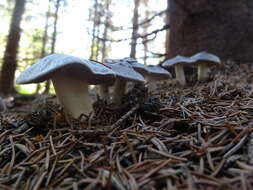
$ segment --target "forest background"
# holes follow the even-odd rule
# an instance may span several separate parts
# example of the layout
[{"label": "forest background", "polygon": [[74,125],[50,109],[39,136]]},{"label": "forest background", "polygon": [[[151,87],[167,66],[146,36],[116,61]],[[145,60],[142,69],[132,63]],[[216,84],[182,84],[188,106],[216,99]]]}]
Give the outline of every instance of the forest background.
[{"label": "forest background", "polygon": [[[15,78],[19,73],[42,57],[52,53],[63,53],[94,60],[101,61],[105,58],[115,58],[132,57],[146,64],[157,64],[165,59],[165,48],[167,23],[168,15],[166,11],[168,7],[168,2],[164,1],[154,0],[150,1],[146,0],[126,0],[122,1],[116,0],[91,0],[87,1],[79,0],[47,0],[43,1],[27,0],[0,0],[1,25],[0,32],[0,57],[2,57],[2,71],[0,87],[2,93],[8,94],[14,91],[13,88]],[[22,93],[48,93],[50,90],[50,83],[48,81],[43,84],[33,85],[27,85],[15,88]],[[13,34],[16,36],[20,35],[20,39],[15,39],[15,43],[10,41],[12,22],[16,22],[16,31],[20,34]],[[12,54],[12,58],[16,56],[16,59],[7,61],[6,55]],[[3,68],[4,62],[9,65],[7,69]],[[9,41],[11,48],[6,48]],[[20,24],[16,21],[20,20]]]},{"label": "forest background", "polygon": [[251,62],[253,58],[252,50],[253,32],[253,5],[252,1],[239,0],[221,1],[198,0],[194,1],[180,0],[126,0],[122,1],[116,0],[91,0],[87,1],[77,0],[47,0],[43,1],[27,0],[0,0],[1,23],[0,34],[0,54],[2,58],[0,80],[0,91],[2,95],[12,94],[18,91],[24,93],[48,93],[50,89],[50,82],[41,85],[22,87],[22,89],[18,86],[14,88],[15,78],[20,72],[40,58],[53,53],[64,53],[100,61],[106,58],[116,58],[131,57],[146,64],[158,64],[163,61],[178,55],[189,56],[201,51],[207,51],[220,57],[224,63],[228,60],[243,62]]}]

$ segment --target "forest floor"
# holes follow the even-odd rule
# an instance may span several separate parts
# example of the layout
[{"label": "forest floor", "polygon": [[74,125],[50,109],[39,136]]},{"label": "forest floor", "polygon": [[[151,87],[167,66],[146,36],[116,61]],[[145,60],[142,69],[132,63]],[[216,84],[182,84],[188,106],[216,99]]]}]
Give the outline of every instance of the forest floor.
[{"label": "forest floor", "polygon": [[96,114],[92,118],[84,117],[79,120],[65,119],[63,112],[55,102],[55,97],[51,96],[24,99],[19,97],[14,98],[10,104],[9,110],[2,114],[0,128],[0,190],[21,189],[96,189],[169,189],[208,189],[232,190],[240,188],[242,190],[253,189],[253,67],[245,64],[238,64],[231,67],[225,64],[214,73],[213,80],[206,83],[193,83],[183,88],[173,83],[164,86],[154,94],[148,96],[144,88],[135,88],[125,97],[124,104],[118,108],[98,102],[94,105]]}]

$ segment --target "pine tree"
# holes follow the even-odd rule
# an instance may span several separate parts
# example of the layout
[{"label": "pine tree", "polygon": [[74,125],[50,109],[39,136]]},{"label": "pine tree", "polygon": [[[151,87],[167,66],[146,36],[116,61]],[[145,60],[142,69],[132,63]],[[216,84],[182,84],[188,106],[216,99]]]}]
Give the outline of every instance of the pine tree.
[{"label": "pine tree", "polygon": [[25,8],[26,0],[16,0],[15,2],[15,6],[13,10],[10,27],[8,37],[7,39],[7,43],[4,55],[2,69],[1,68],[0,85],[0,93],[4,95],[15,93],[14,85],[15,73],[17,66],[17,59],[19,43],[21,34],[21,30],[20,26],[22,18],[23,12],[24,14]]}]

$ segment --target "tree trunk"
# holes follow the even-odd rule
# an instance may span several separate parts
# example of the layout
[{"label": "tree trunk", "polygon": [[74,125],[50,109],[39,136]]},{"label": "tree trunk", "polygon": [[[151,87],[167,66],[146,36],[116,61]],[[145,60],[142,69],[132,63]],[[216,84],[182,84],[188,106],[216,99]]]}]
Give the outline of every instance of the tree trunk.
[{"label": "tree trunk", "polygon": [[[43,36],[42,39],[42,45],[40,57],[42,58],[47,55],[46,51],[46,47],[48,40],[48,29],[49,25],[50,9],[50,4],[51,0],[48,0],[48,9],[46,15],[44,30]],[[48,81],[46,81],[46,85],[44,85],[48,87],[46,88],[48,89],[44,90],[44,93],[48,93],[48,92],[50,88],[50,82]],[[35,93],[38,94],[41,88],[41,84],[39,83],[38,82]]]},{"label": "tree trunk", "polygon": [[188,1],[190,0],[170,0],[170,22],[171,30],[169,46],[170,50],[170,58],[179,54],[186,56],[190,56],[200,51],[207,51],[215,54],[225,60],[230,59],[244,61],[253,61],[253,56],[252,52],[253,46],[253,1],[239,0],[232,0],[228,1],[222,0],[218,1],[200,0]]},{"label": "tree trunk", "polygon": [[[166,61],[169,57],[170,45],[170,29],[167,29],[166,32],[165,46],[165,50],[166,56],[165,54],[165,59]],[[165,24],[168,25],[170,24],[170,0],[167,0],[167,7],[165,19]]]},{"label": "tree trunk", "polygon": [[138,22],[138,12],[140,1],[141,0],[134,0],[134,9],[133,14],[134,12],[132,21],[133,23],[132,37],[131,46],[130,57],[135,59],[136,57],[136,49],[137,43],[138,31],[139,27]]},{"label": "tree trunk", "polygon": [[[58,18],[58,14],[60,5],[60,1],[62,0],[57,0],[55,6],[54,20],[53,29],[52,39],[51,48],[51,52],[50,52],[51,54],[55,53],[55,49],[57,34],[57,30]],[[45,89],[43,93],[46,94],[48,94],[50,89],[51,84],[51,80],[47,80],[45,85]]]},{"label": "tree trunk", "polygon": [[[142,42],[144,50],[144,55],[143,59],[144,65],[147,65],[148,53],[148,38],[147,36],[142,38]],[[143,19],[147,21],[149,17],[150,13],[150,11],[148,9],[148,1],[146,0],[141,2],[144,4],[146,10],[145,11],[145,19]],[[143,30],[142,34],[144,37],[147,33],[148,29],[150,26],[151,25],[150,22],[146,22],[145,24],[142,24],[142,28]]]},{"label": "tree trunk", "polygon": [[55,9],[54,17],[54,21],[53,28],[54,26],[52,38],[51,50],[51,54],[55,53],[55,49],[57,34],[57,29],[58,19],[58,15],[60,3],[61,0],[57,0],[56,2]]},{"label": "tree trunk", "polygon": [[97,28],[96,20],[98,9],[98,1],[96,0],[94,0],[94,6],[92,10],[94,10],[93,26],[92,31],[92,41],[90,49],[91,52],[90,57],[91,60],[94,59],[94,51],[95,47],[94,49],[96,42],[96,26]]},{"label": "tree trunk", "polygon": [[[144,49],[144,55],[143,59],[144,65],[145,65],[149,64],[147,63],[148,55],[148,37],[143,37],[142,41]],[[148,28],[150,25],[150,23],[145,23],[143,26],[143,34],[141,35],[146,35],[148,30]],[[146,10],[145,15],[146,19],[145,17],[146,21],[149,17],[149,12],[150,11]]]},{"label": "tree trunk", "polygon": [[42,44],[41,53],[40,57],[43,58],[45,55],[46,57],[47,52],[46,54],[46,47],[48,40],[48,29],[49,25],[50,9],[50,5],[49,5],[51,0],[49,0],[48,3],[48,9],[46,15],[44,30],[43,36],[42,39]]},{"label": "tree trunk", "polygon": [[5,95],[7,95],[15,92],[14,85],[15,73],[17,66],[17,60],[18,48],[21,34],[21,30],[20,25],[25,8],[25,5],[26,1],[24,0],[15,0],[15,5],[12,16],[7,43],[4,55],[3,62],[0,79],[0,92]]},{"label": "tree trunk", "polygon": [[[100,38],[98,38],[96,40],[95,47],[94,56],[94,60],[96,60],[97,61],[99,57],[100,47],[100,42],[101,42]],[[99,37],[100,37],[100,32],[101,20],[101,16],[97,16],[99,17],[97,23],[97,27],[96,31],[97,29],[97,34],[95,34]]]},{"label": "tree trunk", "polygon": [[110,0],[105,0],[105,19],[104,30],[103,34],[102,49],[102,53],[101,51],[102,55],[101,57],[102,61],[103,61],[107,55],[107,51],[105,50],[107,50],[106,41],[108,35],[109,23],[110,16],[109,11],[109,6],[111,2]]}]

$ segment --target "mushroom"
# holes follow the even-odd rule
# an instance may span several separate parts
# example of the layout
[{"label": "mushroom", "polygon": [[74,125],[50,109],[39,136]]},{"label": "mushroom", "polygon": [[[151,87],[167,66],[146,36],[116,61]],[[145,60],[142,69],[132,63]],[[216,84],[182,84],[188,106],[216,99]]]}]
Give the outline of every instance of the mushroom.
[{"label": "mushroom", "polygon": [[98,93],[101,99],[106,102],[109,102],[110,98],[109,92],[109,88],[110,84],[101,84],[101,86],[100,84],[98,88],[99,92],[100,93]]},{"label": "mushroom", "polygon": [[211,65],[217,65],[221,63],[221,62],[220,58],[213,54],[203,51],[194,55],[190,58],[192,61],[192,62],[197,64],[198,66],[198,81],[202,81],[202,82],[207,80],[208,78],[209,69]]},{"label": "mushroom", "polygon": [[162,63],[163,68],[164,67],[173,67],[173,65],[175,69],[176,79],[179,81],[180,85],[184,86],[186,85],[186,81],[185,77],[184,70],[183,66],[186,64],[191,62],[191,60],[189,58],[182,56],[179,55],[171,59],[166,60],[164,63]]},{"label": "mushroom", "polygon": [[144,76],[147,82],[149,92],[154,91],[156,87],[156,83],[159,79],[160,80],[171,78],[171,74],[166,70],[161,67],[157,66],[150,65],[148,66],[145,65],[132,58],[128,57],[125,58],[117,60],[110,59],[106,59],[107,62],[112,63],[118,62],[120,61],[129,63],[133,69],[139,73]]},{"label": "mushroom", "polygon": [[[111,82],[107,82],[109,83],[105,83],[98,86],[98,93],[101,99],[106,102],[109,102],[110,98],[109,91],[109,87],[113,85]],[[116,63],[120,61],[120,59],[113,59],[107,58],[105,60],[104,58],[103,64],[104,62],[106,66],[106,64],[111,64]]]},{"label": "mushroom", "polygon": [[37,62],[27,69],[17,78],[16,83],[19,84],[37,83],[42,82],[48,79],[51,79],[56,92],[56,94],[60,103],[63,107],[65,111],[71,115],[72,117],[77,118],[82,114],[90,114],[93,110],[92,106],[92,102],[89,96],[88,91],[88,84],[97,84],[115,80],[115,73],[110,69],[103,65],[89,60],[71,56],[62,54],[53,54],[48,56],[47,56]]},{"label": "mushroom", "polygon": [[170,78],[172,77],[170,73],[166,70],[159,66],[150,65],[146,67],[146,68],[148,72],[145,76],[145,77],[147,81],[148,87],[148,91],[151,92],[155,91],[156,89],[156,85],[157,81],[158,81]]},{"label": "mushroom", "polygon": [[144,80],[143,76],[134,70],[129,63],[128,63],[124,61],[120,61],[116,63],[107,64],[115,73],[117,78],[116,79],[114,86],[113,99],[112,101],[117,105],[120,105],[123,96],[126,90],[126,86],[128,81],[140,82],[144,82]]},{"label": "mushroom", "polygon": [[130,64],[134,70],[140,73],[144,76],[146,76],[149,72],[146,65],[143,64],[138,62],[138,61],[132,58],[128,57],[124,58],[121,60],[124,61]]}]

